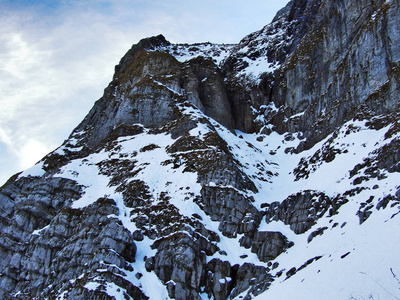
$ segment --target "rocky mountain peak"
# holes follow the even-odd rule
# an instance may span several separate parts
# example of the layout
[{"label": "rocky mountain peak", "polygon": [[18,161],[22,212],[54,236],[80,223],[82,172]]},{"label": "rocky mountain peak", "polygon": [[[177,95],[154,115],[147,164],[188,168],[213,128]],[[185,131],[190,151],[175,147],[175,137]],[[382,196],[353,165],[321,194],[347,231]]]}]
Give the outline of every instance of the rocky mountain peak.
[{"label": "rocky mountain peak", "polygon": [[156,50],[157,48],[170,45],[170,43],[166,40],[164,36],[160,34],[160,35],[142,39],[138,43],[133,45],[130,50],[126,53],[115,68],[115,70],[114,77],[119,76],[119,74],[124,72],[128,66],[128,65],[133,57],[141,50],[145,50],[149,51]]},{"label": "rocky mountain peak", "polygon": [[396,249],[400,243],[398,236],[400,203],[400,128],[399,95],[400,33],[399,23],[400,3],[395,0],[331,1],[293,0],[277,14],[272,23],[245,37],[236,45],[203,43],[193,44],[171,44],[161,35],[141,40],[130,49],[116,67],[113,79],[85,118],[62,145],[31,168],[13,177],[0,190],[0,299],[368,299],[397,298],[399,286]]}]

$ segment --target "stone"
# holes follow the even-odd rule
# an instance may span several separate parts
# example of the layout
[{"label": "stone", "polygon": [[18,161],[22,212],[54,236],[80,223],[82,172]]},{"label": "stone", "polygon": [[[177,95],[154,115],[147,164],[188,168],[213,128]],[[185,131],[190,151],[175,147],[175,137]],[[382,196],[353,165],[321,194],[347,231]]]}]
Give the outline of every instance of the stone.
[{"label": "stone", "polygon": [[287,249],[293,246],[293,242],[289,242],[287,238],[280,232],[273,232],[259,231],[254,234],[251,246],[251,252],[256,253],[260,261],[266,262],[274,259]]},{"label": "stone", "polygon": [[265,213],[267,222],[281,220],[291,228],[297,235],[305,232],[313,226],[319,218],[323,216],[328,210],[330,215],[335,214],[341,205],[347,202],[346,198],[340,195],[339,195],[332,199],[323,193],[316,191],[306,190],[290,196],[281,203],[277,203],[275,202],[267,206]]},{"label": "stone", "polygon": [[[236,45],[206,45],[202,51],[200,45],[172,45],[161,35],[141,40],[127,52],[116,67],[113,79],[85,118],[58,149],[45,156],[36,168],[42,166],[43,174],[39,176],[16,174],[0,190],[0,299],[11,299],[18,293],[20,299],[111,299],[105,288],[110,285],[120,298],[148,299],[142,284],[151,273],[159,278],[172,299],[232,299],[239,297],[250,299],[267,291],[272,281],[281,276],[292,277],[322,256],[309,258],[300,266],[279,270],[278,256],[294,245],[282,232],[264,230],[271,222],[282,221],[296,234],[308,233],[309,245],[329,227],[315,227],[321,217],[331,217],[333,231],[339,229],[333,218],[349,199],[370,189],[368,181],[385,179],[388,174],[400,172],[399,115],[400,26],[398,1],[370,0],[351,1],[293,0],[275,16],[271,24],[245,37]],[[252,166],[241,162],[242,148],[235,148],[224,139],[225,132],[237,130],[242,142],[246,134],[255,133],[257,147],[266,147],[276,133],[282,135],[282,148],[287,156],[303,153],[331,134],[313,154],[302,159],[292,172],[295,181],[307,180],[320,166],[330,164],[347,150],[335,147],[335,140],[344,123],[350,120],[364,122],[366,128],[373,130],[387,129],[383,143],[345,174],[355,187],[332,196],[309,187],[295,191],[285,199],[263,199],[260,207],[258,190],[274,176],[273,170],[281,167],[269,162],[253,172]],[[372,198],[360,203],[356,217],[361,225],[376,211],[398,205],[400,194],[398,185],[383,198]],[[260,265],[248,262],[250,253],[241,253],[233,266],[229,261],[231,249],[223,248],[225,238],[239,238],[239,246],[257,254]],[[78,182],[82,175],[73,168],[84,164],[93,171],[93,186],[106,190],[105,194],[87,193],[89,187]],[[157,168],[151,170],[156,181],[146,181],[147,156],[157,161],[159,152],[163,157],[159,167],[167,170],[168,182],[160,184],[165,178],[157,178]],[[262,62],[267,66],[263,74],[249,74],[247,67]],[[141,144],[139,136],[172,140],[166,147],[157,141]],[[194,179],[182,187],[174,173]],[[272,160],[281,154],[279,149],[268,149]],[[230,52],[222,62],[216,59],[222,52]],[[132,144],[132,149],[123,149],[121,140]],[[382,181],[372,188],[377,192],[386,184]],[[85,202],[89,203],[80,208],[73,204]],[[189,54],[193,57],[185,61],[181,57]],[[258,148],[249,144],[251,148],[256,156]]]}]

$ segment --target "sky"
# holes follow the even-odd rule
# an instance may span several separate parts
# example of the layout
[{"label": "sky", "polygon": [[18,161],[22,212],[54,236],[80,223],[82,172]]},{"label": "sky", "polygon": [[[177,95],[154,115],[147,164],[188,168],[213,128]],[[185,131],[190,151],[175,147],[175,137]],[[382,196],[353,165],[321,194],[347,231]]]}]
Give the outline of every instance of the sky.
[{"label": "sky", "polygon": [[32,166],[44,156],[59,146],[86,115],[112,78],[114,67],[131,46],[146,37],[162,34],[172,43],[191,43],[202,42],[225,43],[237,43],[244,37],[270,23],[277,11],[288,3],[288,0],[172,0],[168,1],[162,0],[27,0],[0,0],[0,186],[12,175]]}]

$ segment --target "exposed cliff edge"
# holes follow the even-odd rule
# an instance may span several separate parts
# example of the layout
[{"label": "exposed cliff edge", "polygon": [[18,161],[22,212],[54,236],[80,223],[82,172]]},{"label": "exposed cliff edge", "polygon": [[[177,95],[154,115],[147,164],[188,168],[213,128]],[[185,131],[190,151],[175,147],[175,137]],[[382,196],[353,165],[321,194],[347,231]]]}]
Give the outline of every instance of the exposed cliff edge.
[{"label": "exposed cliff edge", "polygon": [[115,68],[113,80],[85,118],[60,147],[43,158],[37,165],[11,178],[0,190],[0,299],[262,299],[336,299],[399,298],[398,264],[395,250],[400,244],[398,230],[400,223],[400,72],[400,4],[398,0],[293,0],[277,14],[272,23],[246,37],[236,45],[212,44],[171,44],[161,35],[141,40],[130,49]]}]

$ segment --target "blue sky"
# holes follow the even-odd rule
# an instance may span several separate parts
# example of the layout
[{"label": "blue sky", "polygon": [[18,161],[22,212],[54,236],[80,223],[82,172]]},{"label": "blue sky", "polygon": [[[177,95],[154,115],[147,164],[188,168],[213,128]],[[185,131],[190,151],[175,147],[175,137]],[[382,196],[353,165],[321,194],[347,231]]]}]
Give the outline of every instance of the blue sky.
[{"label": "blue sky", "polygon": [[84,117],[112,78],[114,67],[129,48],[143,38],[162,33],[171,43],[190,43],[201,42],[236,43],[246,35],[260,29],[271,21],[276,12],[287,4],[289,0],[248,0],[244,1],[232,0],[172,0],[168,1],[122,0],[0,0],[0,178],[0,185],[15,173],[31,166],[49,152],[59,146]]}]

